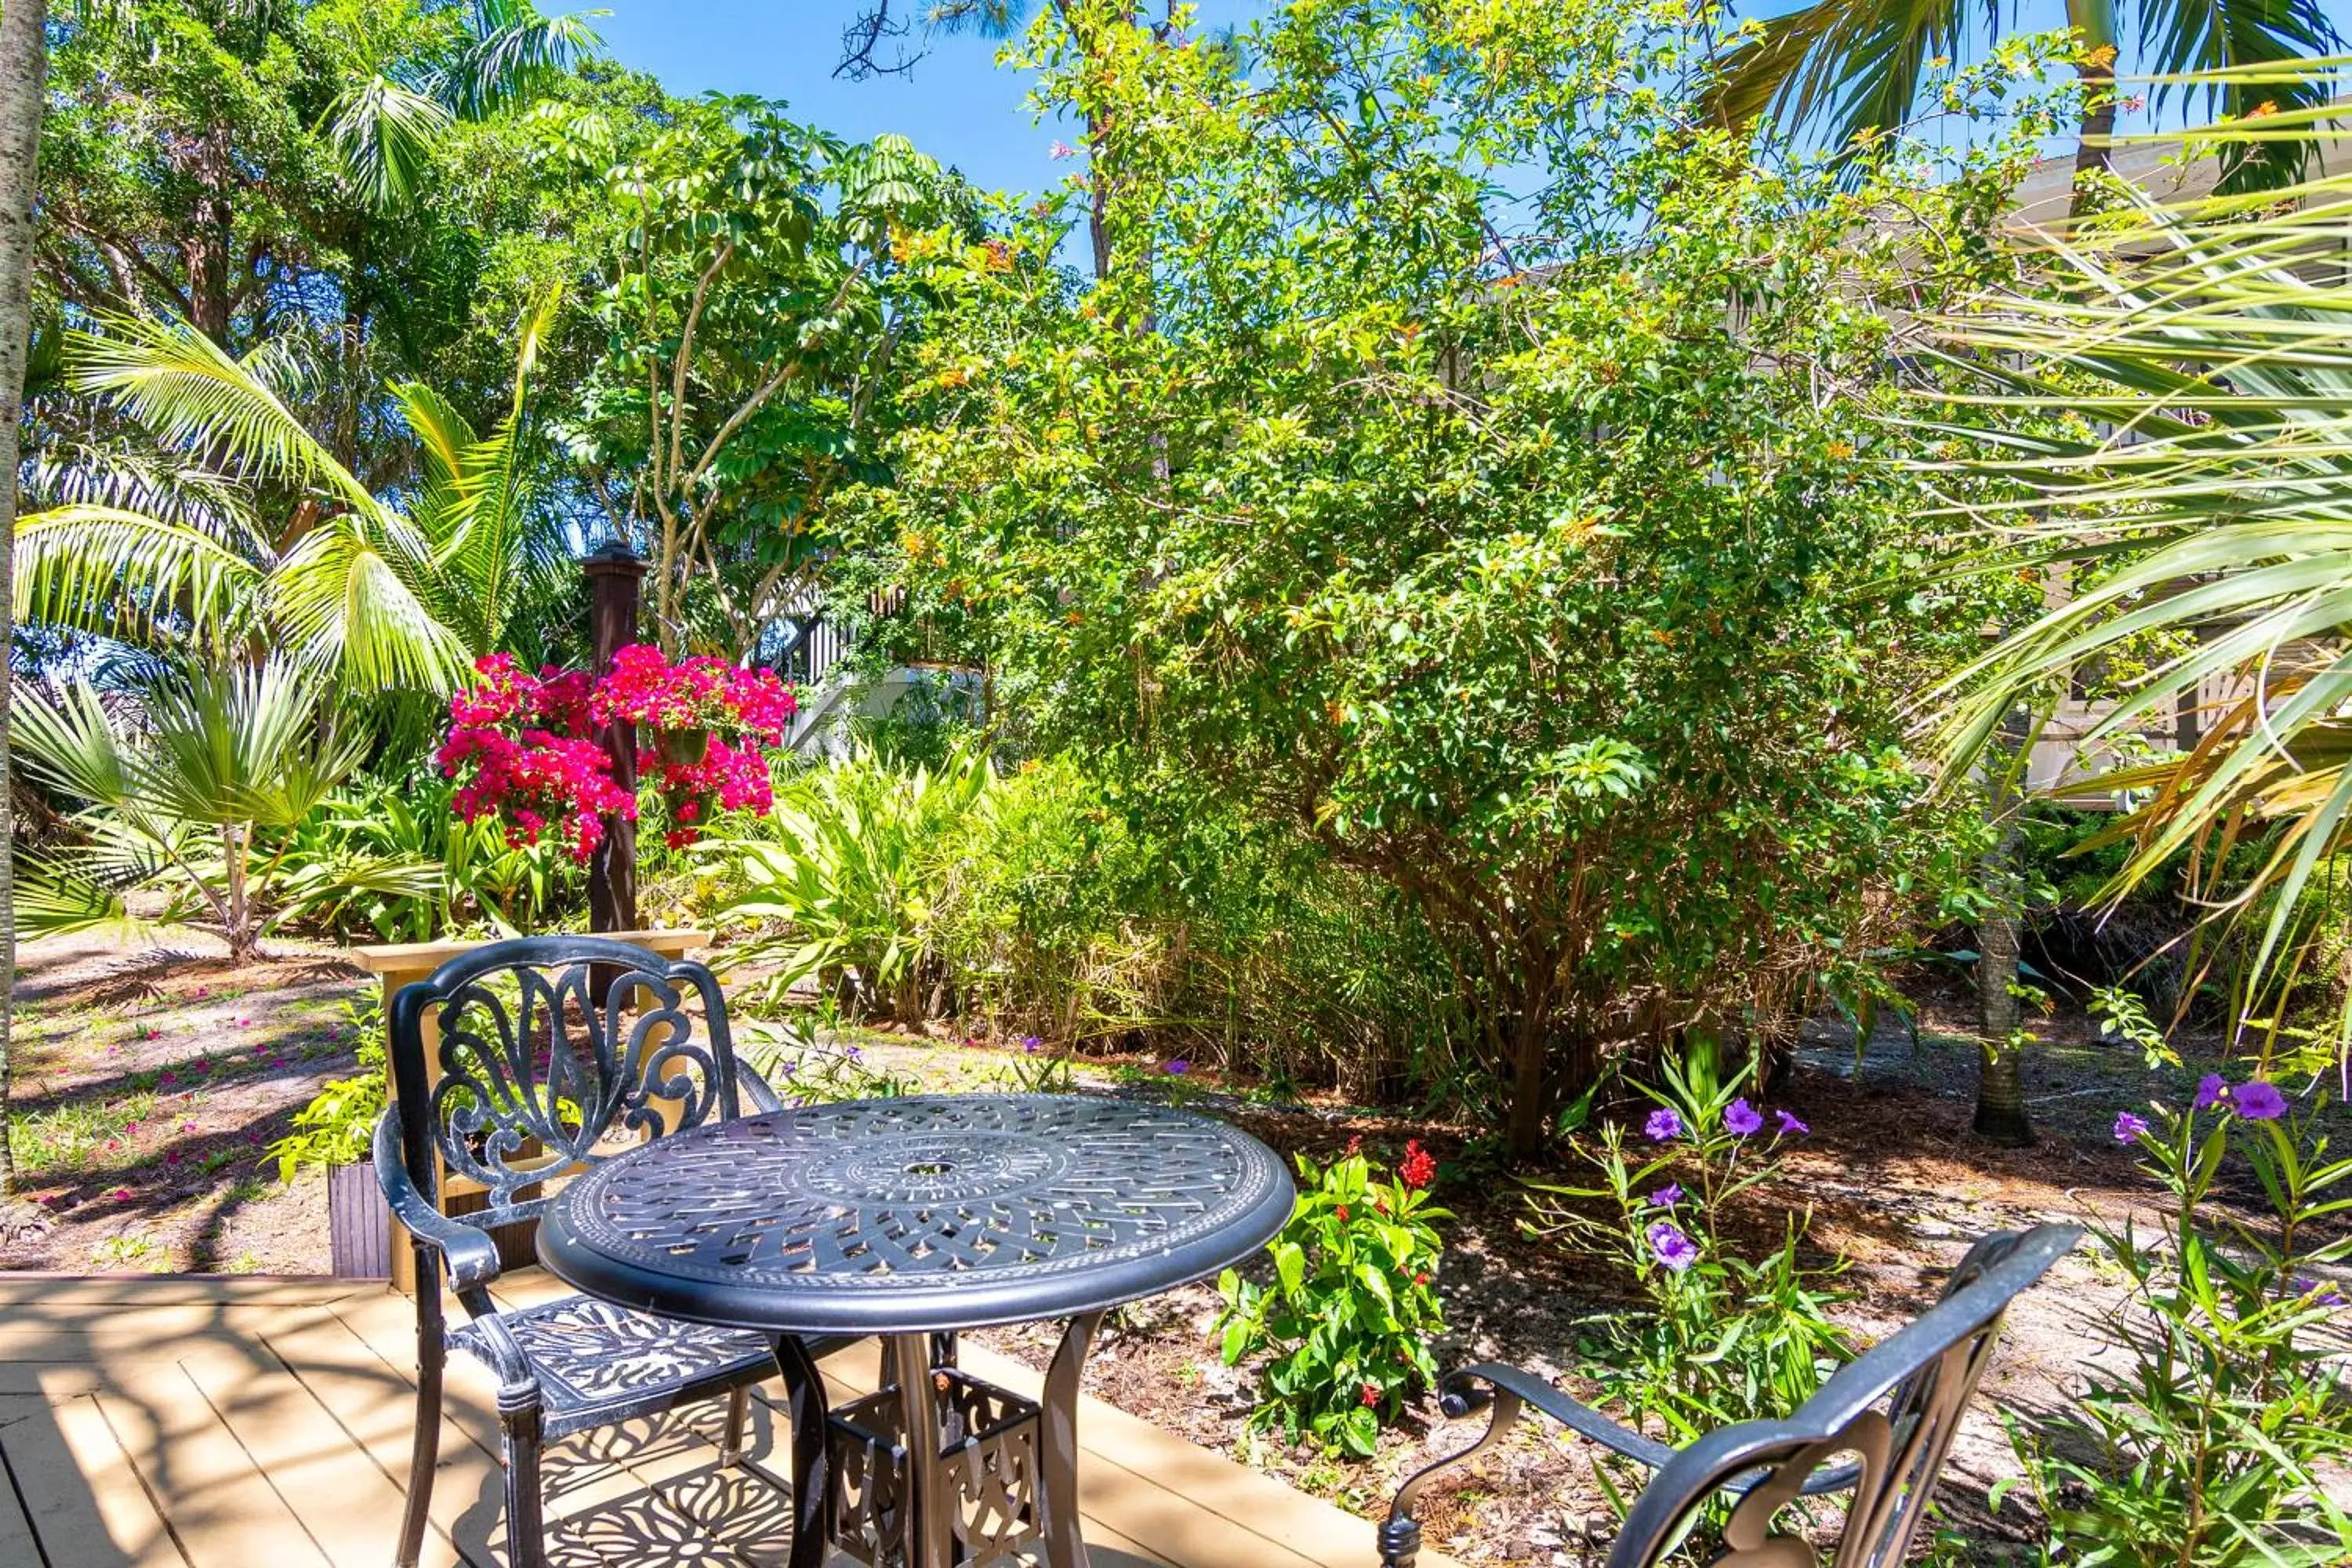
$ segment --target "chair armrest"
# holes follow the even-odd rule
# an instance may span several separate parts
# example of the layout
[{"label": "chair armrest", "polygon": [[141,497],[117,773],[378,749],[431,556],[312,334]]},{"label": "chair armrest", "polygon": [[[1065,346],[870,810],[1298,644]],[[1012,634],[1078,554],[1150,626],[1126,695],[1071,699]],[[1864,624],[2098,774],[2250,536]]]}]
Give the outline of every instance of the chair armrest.
[{"label": "chair armrest", "polygon": [[[1523,1370],[1499,1363],[1485,1363],[1459,1370],[1442,1380],[1439,1392],[1441,1410],[1455,1420],[1492,1404],[1498,1389],[1613,1452],[1655,1470],[1678,1450],[1638,1434]],[[1814,1471],[1801,1489],[1801,1495],[1811,1496],[1845,1489],[1853,1486],[1860,1472],[1859,1465],[1852,1462]],[[1733,1478],[1725,1489],[1740,1496],[1765,1478],[1760,1470]]]},{"label": "chair armrest", "polygon": [[739,1059],[736,1064],[738,1084],[743,1098],[751,1107],[751,1113],[761,1114],[781,1111],[783,1108],[781,1099],[761,1073],[747,1062]]},{"label": "chair armrest", "polygon": [[412,1178],[402,1152],[402,1131],[397,1105],[386,1107],[374,1136],[373,1158],[380,1186],[393,1215],[417,1240],[439,1251],[454,1289],[463,1291],[480,1288],[497,1277],[500,1267],[496,1245],[484,1231],[449,1219],[426,1200]]},{"label": "chair armrest", "polygon": [[1454,1372],[1442,1380],[1439,1390],[1440,1407],[1449,1418],[1458,1419],[1493,1405],[1499,1390],[1620,1456],[1654,1468],[1669,1459],[1675,1450],[1628,1428],[1557,1388],[1539,1376],[1503,1363],[1481,1363]]}]

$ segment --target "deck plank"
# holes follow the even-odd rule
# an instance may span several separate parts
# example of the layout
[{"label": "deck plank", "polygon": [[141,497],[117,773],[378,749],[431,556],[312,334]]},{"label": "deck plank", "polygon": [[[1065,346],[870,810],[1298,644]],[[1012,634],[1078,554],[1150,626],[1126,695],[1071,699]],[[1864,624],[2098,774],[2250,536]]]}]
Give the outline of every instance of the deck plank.
[{"label": "deck plank", "polygon": [[[0,1455],[20,1469],[22,1520],[58,1568],[378,1568],[398,1528],[415,1411],[415,1305],[377,1283],[219,1280],[208,1295],[194,1279],[0,1279]],[[1359,1568],[1374,1559],[1371,1525],[1089,1398],[1079,1417],[1081,1510],[1097,1568]],[[774,1498],[756,1475],[721,1470],[715,1461],[723,1405],[712,1401],[683,1413],[572,1439],[550,1450],[549,1546],[553,1568],[667,1568],[688,1561],[710,1568],[776,1568],[789,1539]],[[451,1367],[425,1568],[495,1568],[505,1560],[495,1389],[488,1371],[459,1356]],[[787,1429],[772,1382],[755,1401],[751,1461],[770,1477],[782,1469]],[[870,1342],[824,1363],[836,1398],[871,1388],[879,1366]],[[1030,1394],[1039,1374],[971,1346],[965,1362],[979,1375]],[[562,1291],[539,1270],[524,1270],[499,1284],[501,1300],[520,1305]],[[0,1568],[16,1568],[23,1542],[11,1539],[10,1495],[0,1488]],[[1454,1568],[1441,1553],[1423,1552],[1423,1568]]]},{"label": "deck plank", "polygon": [[14,1396],[0,1400],[0,1453],[5,1453],[11,1475],[25,1494],[26,1516],[51,1568],[187,1568],[187,1563],[92,1396],[51,1403],[44,1398]]},{"label": "deck plank", "polygon": [[[13,1477],[0,1474],[0,1563],[21,1565],[25,1568],[40,1568],[44,1555],[36,1540],[31,1524],[24,1511],[17,1495],[17,1489]],[[5,1426],[11,1419],[50,1419],[46,1403],[42,1408],[21,1407],[12,1415],[0,1413],[0,1426]],[[5,1434],[0,1432],[0,1459],[5,1457]]]},{"label": "deck plank", "polygon": [[176,1368],[130,1391],[102,1392],[93,1397],[152,1495],[163,1499],[172,1531],[193,1568],[252,1568],[255,1541],[268,1541],[271,1568],[332,1568],[268,1478],[184,1370]]},{"label": "deck plank", "polygon": [[[267,1342],[352,1443],[404,1491],[407,1484],[416,1410],[415,1392],[404,1368],[393,1366],[337,1316],[295,1326],[273,1333]],[[429,1519],[426,1568],[494,1568],[488,1544],[489,1520],[499,1496],[499,1462],[445,1412]]]},{"label": "deck plank", "polygon": [[404,1491],[292,1373],[278,1367],[257,1375],[245,1359],[205,1350],[190,1354],[184,1363],[185,1372],[334,1568],[383,1568],[388,1543],[396,1540],[404,1506]]}]

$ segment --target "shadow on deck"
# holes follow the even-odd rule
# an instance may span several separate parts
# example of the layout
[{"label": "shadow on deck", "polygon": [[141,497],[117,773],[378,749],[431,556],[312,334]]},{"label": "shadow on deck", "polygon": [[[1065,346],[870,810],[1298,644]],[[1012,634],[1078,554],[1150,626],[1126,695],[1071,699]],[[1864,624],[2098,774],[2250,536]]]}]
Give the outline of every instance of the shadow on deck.
[{"label": "shadow on deck", "polygon": [[[397,1532],[414,1414],[414,1319],[407,1301],[376,1282],[200,1277],[0,1275],[0,1566],[36,1568],[385,1568]],[[717,1465],[722,1404],[564,1442],[549,1455],[549,1547],[553,1568],[767,1568],[782,1563],[791,1535],[784,1502],[768,1479],[782,1468],[786,1426],[763,1392],[756,1401],[751,1473]],[[1096,1568],[1368,1568],[1376,1559],[1371,1525],[1089,1398],[1080,1409],[1080,1504]],[[504,1563],[492,1380],[460,1358],[452,1364],[428,1568],[497,1568]],[[872,1387],[874,1355],[864,1346],[824,1363],[836,1394]],[[981,1376],[1034,1394],[1036,1374],[971,1346],[965,1360]],[[519,1300],[550,1288],[533,1270],[511,1280]],[[1425,1552],[1427,1568],[1452,1566]]]}]

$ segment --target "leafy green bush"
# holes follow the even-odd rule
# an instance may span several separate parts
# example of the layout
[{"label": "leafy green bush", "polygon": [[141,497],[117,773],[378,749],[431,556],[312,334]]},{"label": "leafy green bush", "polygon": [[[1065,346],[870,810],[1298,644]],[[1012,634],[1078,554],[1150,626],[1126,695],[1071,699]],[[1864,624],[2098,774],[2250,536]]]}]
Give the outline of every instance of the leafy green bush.
[{"label": "leafy green bush", "polygon": [[[2352,1257],[2340,1217],[2352,1210],[2352,1158],[2328,1158],[2322,1095],[2295,1113],[2277,1089],[2259,1078],[2231,1087],[2218,1074],[2206,1077],[2189,1110],[2119,1114],[2115,1130],[2170,1200],[2155,1236],[2132,1224],[2091,1226],[2103,1252],[2131,1281],[2127,1307],[2098,1316],[2095,1329],[2124,1363],[2085,1359],[2089,1391],[2067,1411],[2041,1424],[2011,1419],[2011,1433],[2051,1531],[2050,1559],[2056,1563],[2195,1568],[2344,1563],[2352,1552],[2352,1517],[2327,1493],[2322,1473],[2352,1455],[2352,1405],[2346,1400],[2343,1342],[2326,1328],[2346,1309],[2345,1292],[2311,1273]],[[2265,1200],[2258,1218],[2240,1217],[2242,1170]]]},{"label": "leafy green bush", "polygon": [[965,862],[964,843],[993,779],[992,765],[976,746],[959,746],[940,767],[893,768],[863,751],[791,777],[780,791],[765,832],[709,841],[708,852],[732,864],[742,884],[711,912],[718,921],[767,921],[741,944],[738,961],[776,960],[775,992],[812,979],[860,1011],[875,1010],[911,1022],[940,1012],[949,978],[940,949],[945,924]]},{"label": "leafy green bush", "polygon": [[[1047,203],[992,248],[941,230],[904,247],[950,308],[923,336],[916,421],[893,444],[893,488],[871,492],[866,546],[898,561],[911,624],[968,637],[1007,709],[1124,790],[1175,788],[1246,823],[1281,826],[1402,902],[1472,1016],[1460,1037],[1510,1089],[1507,1141],[1524,1153],[1616,1052],[1699,1003],[1731,1019],[1777,1011],[1874,892],[1927,880],[1948,840],[1903,746],[1902,693],[1978,642],[1983,616],[1963,595],[1874,594],[1937,547],[1890,428],[1896,328],[1986,254],[1969,236],[2000,204],[1996,159],[1921,185],[1930,153],[1889,142],[1823,168],[1764,157],[1661,84],[1702,77],[1716,15],[1600,0],[1570,5],[1346,4],[1282,6],[1231,52],[1159,47],[1120,5],[1086,0],[1045,8],[1023,52],[1043,75],[1039,101],[1097,127],[1106,275],[1083,290],[1055,260],[1072,215]],[[1523,169],[1534,198],[1506,197],[1496,166]]]},{"label": "leafy green bush", "polygon": [[[1718,1079],[1702,1059],[1664,1062],[1642,1132],[1647,1152],[1636,1152],[1623,1128],[1612,1124],[1577,1144],[1577,1153],[1601,1174],[1597,1187],[1530,1183],[1528,1232],[1570,1242],[1582,1254],[1609,1259],[1637,1281],[1652,1310],[1607,1317],[1595,1376],[1628,1421],[1679,1446],[1723,1424],[1793,1412],[1853,1352],[1826,1310],[1836,1300],[1828,1284],[1843,1264],[1817,1268],[1803,1260],[1811,1212],[1788,1214],[1776,1244],[1753,1256],[1742,1248],[1742,1198],[1780,1175],[1780,1148],[1808,1130],[1791,1112],[1759,1110],[1746,1097],[1744,1075]],[[1609,1212],[1599,1219],[1583,1210],[1597,1201]]]},{"label": "leafy green bush", "polygon": [[268,1156],[276,1162],[281,1181],[291,1183],[302,1169],[361,1163],[369,1158],[375,1128],[388,1102],[389,1072],[380,988],[371,984],[344,1006],[358,1040],[356,1058],[357,1074],[329,1082],[292,1117],[293,1132],[269,1145]]},{"label": "leafy green bush", "polygon": [[1409,1144],[1391,1180],[1375,1179],[1369,1158],[1356,1149],[1324,1169],[1298,1156],[1301,1195],[1291,1218],[1270,1247],[1276,1280],[1265,1287],[1226,1269],[1217,1286],[1226,1305],[1218,1321],[1226,1364],[1270,1350],[1253,1426],[1279,1428],[1294,1442],[1305,1432],[1359,1457],[1371,1457],[1381,1425],[1397,1415],[1414,1387],[1433,1385],[1437,1375],[1428,1340],[1444,1330],[1443,1310],[1433,1286],[1443,1247],[1434,1222],[1452,1215],[1428,1200],[1434,1163],[1417,1142]]}]

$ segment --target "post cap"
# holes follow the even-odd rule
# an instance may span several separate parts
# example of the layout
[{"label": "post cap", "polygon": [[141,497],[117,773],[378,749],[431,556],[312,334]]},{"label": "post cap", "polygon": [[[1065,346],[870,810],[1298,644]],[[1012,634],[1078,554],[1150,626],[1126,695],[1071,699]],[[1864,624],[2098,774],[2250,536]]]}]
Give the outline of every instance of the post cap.
[{"label": "post cap", "polygon": [[591,576],[623,574],[641,577],[648,569],[647,563],[635,552],[625,539],[615,537],[588,553],[583,560],[583,572]]}]

